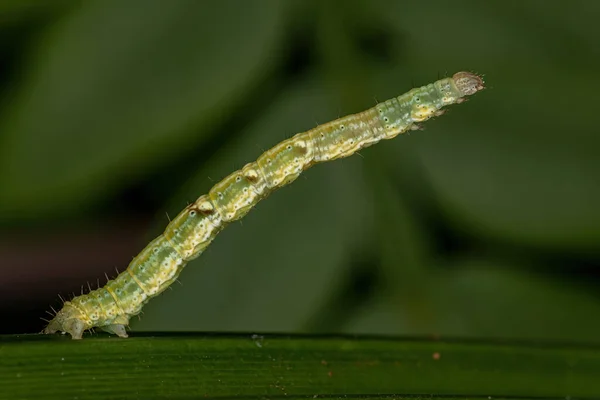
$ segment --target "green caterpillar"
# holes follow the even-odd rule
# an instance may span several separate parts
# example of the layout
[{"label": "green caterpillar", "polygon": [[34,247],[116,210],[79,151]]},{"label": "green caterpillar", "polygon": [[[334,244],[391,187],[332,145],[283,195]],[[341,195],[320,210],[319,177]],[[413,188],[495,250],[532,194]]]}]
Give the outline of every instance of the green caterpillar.
[{"label": "green caterpillar", "polygon": [[46,326],[42,333],[54,333],[58,331],[70,334],[73,339],[81,339],[84,331],[96,327],[122,337],[127,337],[126,328],[131,317],[139,314],[145,303],[162,292],[175,281],[186,264],[200,255],[227,224],[243,217],[260,201],[276,190],[294,181],[305,170],[315,164],[349,156],[384,139],[391,139],[404,132],[418,128],[418,123],[443,114],[442,108],[462,101],[484,88],[484,82],[480,76],[467,72],[458,72],[451,77],[440,80],[379,104],[369,110],[332,121],[305,132],[299,133],[262,154],[257,161],[247,164],[240,170],[234,172],[215,185],[211,190],[184,209],[166,228],[163,234],[152,241],[129,265],[127,269],[103,287],[65,302],[62,308]]}]

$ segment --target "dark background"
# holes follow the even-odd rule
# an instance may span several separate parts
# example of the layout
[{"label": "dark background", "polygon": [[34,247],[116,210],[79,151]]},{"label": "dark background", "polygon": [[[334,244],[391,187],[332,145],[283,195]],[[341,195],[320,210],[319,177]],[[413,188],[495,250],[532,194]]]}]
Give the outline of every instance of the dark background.
[{"label": "dark background", "polygon": [[598,109],[600,93],[600,2],[594,0],[548,1],[417,1],[151,0],[41,1],[3,0],[0,7],[0,333],[20,333],[41,331],[46,309],[61,307],[57,294],[67,298],[119,271],[187,204],[210,189],[214,183],[285,138],[462,70],[484,74],[489,89],[426,125],[426,130],[383,142],[350,158],[318,166],[262,203],[243,220],[228,227],[200,258],[190,264],[173,288],[146,306],[141,320],[132,322],[133,330],[328,332],[597,341],[600,336],[600,143]]}]

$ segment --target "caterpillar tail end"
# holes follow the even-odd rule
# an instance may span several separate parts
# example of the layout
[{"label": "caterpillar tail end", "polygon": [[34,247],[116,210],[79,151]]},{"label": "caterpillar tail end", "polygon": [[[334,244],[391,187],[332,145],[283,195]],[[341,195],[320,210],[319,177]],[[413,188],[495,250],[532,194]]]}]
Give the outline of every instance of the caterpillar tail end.
[{"label": "caterpillar tail end", "polygon": [[[72,339],[77,340],[82,339],[84,331],[91,329],[94,325],[91,320],[84,315],[79,309],[69,302],[65,302],[64,306],[54,317],[42,331],[41,334],[53,334],[57,332],[71,335]],[[105,331],[116,335],[122,338],[127,338],[128,336],[126,329],[128,318],[120,317],[114,321],[115,323],[99,326],[99,328]]]},{"label": "caterpillar tail end", "polygon": [[71,335],[72,339],[82,339],[83,333],[85,330],[90,328],[79,311],[68,302],[66,302],[63,307],[48,324],[42,331],[43,334],[52,334],[58,332],[67,333]]},{"label": "caterpillar tail end", "polygon": [[453,79],[458,90],[465,96],[473,95],[479,91],[485,89],[485,84],[482,77],[470,72],[461,71],[453,75]]},{"label": "caterpillar tail end", "polygon": [[83,333],[87,328],[85,323],[81,320],[77,318],[69,317],[65,318],[64,314],[61,309],[56,316],[42,331],[43,334],[53,334],[57,332],[67,333],[71,335],[72,339],[79,340],[77,339],[82,339]]}]

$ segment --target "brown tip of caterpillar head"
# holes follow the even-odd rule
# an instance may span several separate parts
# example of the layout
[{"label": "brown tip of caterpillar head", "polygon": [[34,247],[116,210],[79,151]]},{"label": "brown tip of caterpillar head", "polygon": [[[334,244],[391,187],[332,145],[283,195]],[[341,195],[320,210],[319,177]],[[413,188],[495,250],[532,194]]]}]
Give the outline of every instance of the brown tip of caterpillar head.
[{"label": "brown tip of caterpillar head", "polygon": [[484,82],[482,78],[475,74],[468,72],[461,71],[453,75],[453,79],[458,90],[464,95],[471,95],[485,88]]},{"label": "brown tip of caterpillar head", "polygon": [[48,324],[42,331],[43,334],[52,334],[58,332],[62,332],[70,334],[73,339],[81,339],[84,331],[87,329],[86,325],[77,309],[69,306],[69,301],[65,305]]}]

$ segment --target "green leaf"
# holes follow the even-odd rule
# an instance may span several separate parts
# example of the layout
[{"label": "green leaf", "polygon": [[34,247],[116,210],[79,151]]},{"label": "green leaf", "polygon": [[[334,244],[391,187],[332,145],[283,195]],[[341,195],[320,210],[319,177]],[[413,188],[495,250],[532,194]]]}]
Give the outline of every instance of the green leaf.
[{"label": "green leaf", "polygon": [[[405,61],[397,77],[423,82],[436,73],[446,75],[465,68],[484,74],[489,88],[455,111],[428,125],[437,129],[419,137],[417,150],[441,208],[457,229],[471,231],[472,235],[559,251],[597,252],[600,239],[600,187],[597,175],[600,165],[596,150],[600,145],[595,107],[597,94],[589,85],[596,80],[598,70],[597,37],[588,31],[597,25],[594,11],[599,5],[588,2],[575,2],[574,13],[565,18],[564,9],[541,2],[506,3],[500,8],[491,3],[466,0],[458,6],[451,2],[417,3],[407,7],[402,2],[380,1],[387,27],[395,33],[397,41],[404,40],[407,46],[396,54],[396,59]],[[438,29],[422,29],[424,20]]]},{"label": "green leaf", "polygon": [[496,260],[472,257],[460,258],[449,263],[437,263],[435,268],[428,268],[427,282],[417,286],[420,293],[416,299],[408,300],[387,295],[381,295],[366,305],[349,325],[345,332],[368,334],[372,333],[417,334],[434,334],[476,338],[500,338],[517,340],[543,338],[550,340],[589,342],[600,342],[600,321],[592,316],[600,314],[600,300],[586,286],[566,281],[558,282],[539,273],[532,272],[530,266],[505,264]]},{"label": "green leaf", "polygon": [[151,165],[159,165],[190,145],[203,142],[210,133],[209,124],[232,117],[228,114],[239,98],[269,73],[272,53],[279,40],[284,18],[285,4],[276,0],[240,2],[229,0],[213,2],[138,0],[125,3],[111,0],[85,2],[43,37],[19,94],[7,110],[1,130],[4,136],[0,152],[0,183],[4,192],[0,202],[0,215],[15,218],[22,216],[32,217],[46,210],[68,210],[88,201],[108,188],[134,178]]},{"label": "green leaf", "polygon": [[0,28],[4,28],[7,26],[12,26],[31,21],[42,15],[51,15],[56,12],[62,11],[70,6],[75,5],[77,2],[73,0],[3,0],[0,4]]},{"label": "green leaf", "polygon": [[65,337],[51,336],[0,336],[0,399],[86,399],[235,398],[393,398],[410,395],[427,398],[463,398],[494,399],[505,398],[591,398],[600,396],[600,347],[505,342],[497,343],[433,340],[400,340],[391,338],[266,336],[248,334],[235,336],[213,335],[144,336],[121,339],[96,336],[75,342]]}]

